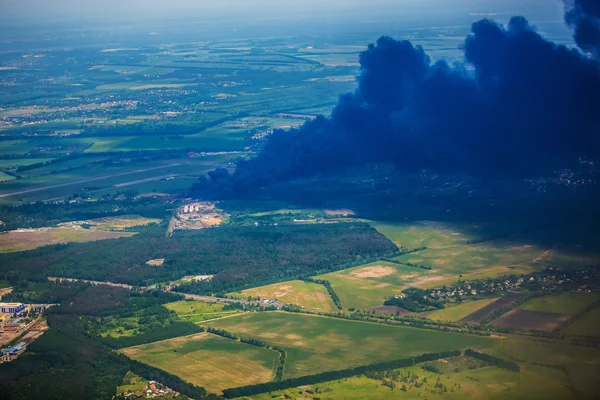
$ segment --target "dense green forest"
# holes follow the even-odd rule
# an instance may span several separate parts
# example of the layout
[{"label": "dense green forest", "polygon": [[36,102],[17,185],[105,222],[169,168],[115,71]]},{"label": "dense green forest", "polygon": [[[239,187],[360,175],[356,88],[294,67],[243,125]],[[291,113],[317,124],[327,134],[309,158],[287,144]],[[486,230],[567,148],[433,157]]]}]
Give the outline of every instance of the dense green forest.
[{"label": "dense green forest", "polygon": [[[51,299],[60,300],[64,303],[48,309],[48,322],[50,329],[41,337],[30,345],[27,352],[12,363],[0,365],[0,398],[7,399],[53,398],[60,399],[105,399],[113,396],[125,373],[131,370],[149,379],[158,380],[175,390],[195,399],[211,398],[204,390],[167,373],[131,360],[114,352],[92,329],[99,318],[124,318],[130,315],[151,315],[156,308],[164,308],[160,305],[178,299],[175,295],[159,292],[134,293],[124,289],[106,286],[93,286],[82,284],[57,284],[39,295],[39,299]],[[159,339],[151,331],[144,331],[132,339],[131,343],[144,343]],[[167,329],[169,334],[162,338],[181,336],[180,325],[173,325],[174,329]]]},{"label": "dense green forest", "polygon": [[[44,247],[30,251],[0,255],[0,274],[12,282],[18,281],[24,274],[37,276],[40,280],[48,276],[55,276],[117,282],[139,285],[175,280],[190,274],[209,274],[215,277],[209,282],[198,283],[185,288],[197,293],[220,293],[274,281],[281,281],[366,261],[372,258],[393,254],[398,250],[395,245],[367,224],[359,223],[327,224],[230,227],[226,226],[198,231],[175,232],[171,238],[165,238],[164,230],[149,228],[133,237],[85,243],[76,243]],[[164,257],[165,261],[161,267],[146,265],[147,261]]]}]

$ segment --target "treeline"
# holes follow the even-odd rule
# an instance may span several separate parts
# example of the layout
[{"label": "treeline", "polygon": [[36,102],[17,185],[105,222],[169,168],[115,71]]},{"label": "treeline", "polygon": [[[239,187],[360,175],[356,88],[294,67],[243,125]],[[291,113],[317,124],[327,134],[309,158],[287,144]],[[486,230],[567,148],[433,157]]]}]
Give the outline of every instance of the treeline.
[{"label": "treeline", "polygon": [[[397,260],[395,260],[391,258],[383,258],[384,261],[400,265],[408,266],[416,268],[418,268],[426,270],[432,270],[432,267],[424,265],[425,264],[419,264],[408,262],[401,262]],[[415,250],[418,251],[420,250]],[[405,254],[407,253],[402,253]]]},{"label": "treeline", "polygon": [[232,333],[225,330],[209,327],[207,330],[207,332],[229,339],[241,342],[253,346],[276,351],[280,353],[277,366],[276,372],[275,381],[281,381],[283,376],[284,369],[287,357],[287,353],[284,349],[277,346],[272,345],[266,342],[253,338],[239,337]]},{"label": "treeline", "polygon": [[387,362],[379,363],[336,371],[330,371],[318,374],[289,379],[278,382],[272,382],[222,390],[224,397],[231,398],[255,395],[279,390],[283,390],[300,386],[309,385],[352,377],[377,371],[409,367],[419,363],[453,357],[461,355],[459,350],[436,353],[430,353],[412,358],[403,359]]},{"label": "treeline", "polygon": [[320,279],[316,279],[308,277],[309,278],[303,278],[302,280],[306,282],[314,283],[322,285],[326,288],[333,302],[337,308],[338,310],[342,310],[342,306],[341,301],[328,280]]},{"label": "treeline", "polygon": [[487,363],[494,366],[516,372],[520,372],[520,367],[517,363],[509,361],[496,357],[484,353],[480,353],[471,349],[467,349],[464,353],[466,355],[478,359]]},{"label": "treeline", "polygon": [[404,290],[401,295],[389,299],[384,302],[384,305],[400,307],[413,312],[421,312],[445,308],[443,302],[429,298],[425,290],[414,288],[409,288]]}]

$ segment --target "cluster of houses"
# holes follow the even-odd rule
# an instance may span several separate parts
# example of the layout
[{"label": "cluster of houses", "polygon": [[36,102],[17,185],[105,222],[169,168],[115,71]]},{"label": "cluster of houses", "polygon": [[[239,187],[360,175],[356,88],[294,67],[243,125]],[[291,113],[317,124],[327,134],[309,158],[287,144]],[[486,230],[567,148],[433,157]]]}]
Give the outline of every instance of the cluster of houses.
[{"label": "cluster of houses", "polygon": [[427,293],[427,297],[439,300],[468,296],[485,297],[492,294],[515,290],[522,288],[539,291],[552,292],[563,290],[571,290],[583,292],[588,292],[600,290],[600,272],[597,268],[577,269],[565,269],[556,265],[552,265],[539,272],[527,275],[517,276],[516,275],[483,280],[476,280],[460,282],[450,287],[442,287],[433,289]]}]

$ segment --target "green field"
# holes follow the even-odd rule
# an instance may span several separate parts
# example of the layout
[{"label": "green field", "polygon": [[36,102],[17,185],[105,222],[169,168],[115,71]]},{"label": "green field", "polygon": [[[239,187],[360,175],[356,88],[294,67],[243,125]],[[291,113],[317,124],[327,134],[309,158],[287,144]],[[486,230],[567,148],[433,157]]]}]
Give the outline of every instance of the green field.
[{"label": "green field", "polygon": [[387,298],[399,293],[409,286],[418,286],[423,285],[432,280],[436,282],[436,272],[382,261],[368,264],[349,269],[316,276],[315,278],[328,280],[339,298],[344,309],[351,308],[361,309],[381,306]]},{"label": "green field", "polygon": [[497,300],[497,298],[493,298],[491,299],[485,299],[466,302],[459,304],[459,305],[435,311],[427,315],[427,318],[434,320],[452,321],[453,322],[458,321],[476,311]]},{"label": "green field", "polygon": [[423,247],[434,248],[462,245],[474,237],[467,234],[460,228],[443,223],[431,221],[419,221],[409,224],[378,221],[366,221],[400,247],[402,246],[410,249]]},{"label": "green field", "polygon": [[595,347],[577,346],[562,342],[547,343],[523,338],[506,338],[497,342],[497,347],[492,351],[498,356],[504,358],[511,358],[515,361],[548,366],[565,370],[575,393],[582,399],[596,399],[598,391],[598,377],[600,373],[600,349]]},{"label": "green field", "polygon": [[559,294],[548,296],[538,297],[530,300],[518,307],[520,309],[532,311],[549,312],[553,313],[574,315],[583,311],[589,305],[600,300],[600,293],[570,292],[564,292]]},{"label": "green field", "polygon": [[568,336],[600,337],[600,307],[597,307],[592,310],[588,312],[578,319],[569,324],[563,332]]},{"label": "green field", "polygon": [[[419,366],[396,370],[403,377],[419,377],[412,383],[397,382],[395,389],[383,385],[382,381],[362,376],[258,395],[251,397],[255,400],[284,399],[307,399],[318,398],[322,400],[404,399],[455,400],[497,400],[512,399],[527,400],[536,399],[559,400],[575,399],[574,394],[567,388],[568,382],[563,372],[555,369],[539,366],[528,366],[519,373],[509,371],[494,367],[486,367],[440,375],[424,370]],[[443,384],[447,391],[435,387]],[[402,390],[402,384],[407,388],[406,392]],[[416,383],[423,386],[417,388]]]},{"label": "green field", "polygon": [[133,359],[164,370],[196,385],[206,388],[209,392],[218,393],[222,390],[227,388],[267,382],[273,378],[275,366],[279,356],[278,352],[249,345],[207,333],[192,335],[123,349],[121,352]]},{"label": "green field", "polygon": [[288,304],[298,305],[304,308],[326,312],[332,312],[337,310],[326,288],[322,285],[295,280],[246,290],[240,292],[230,293],[230,295],[244,299],[248,297],[259,297],[262,299],[276,299]]},{"label": "green field", "polygon": [[494,345],[495,340],[487,337],[392,326],[311,315],[274,312],[244,314],[240,316],[213,321],[204,325],[224,329],[236,334],[259,339],[283,348],[289,353],[284,372],[284,378],[303,376],[331,370],[337,370],[377,362],[393,360],[419,355],[428,352],[435,352],[468,348],[489,348]]},{"label": "green field", "polygon": [[432,268],[442,275],[451,276],[461,274],[485,274],[490,273],[494,276],[510,273],[520,274],[530,272],[532,268],[530,264],[546,250],[535,245],[524,244],[502,239],[470,245],[465,245],[446,248],[430,248],[426,250],[401,256],[394,259],[398,261],[424,265]]},{"label": "green field", "polygon": [[220,318],[226,316],[238,314],[240,310],[223,311],[224,305],[219,303],[208,303],[197,301],[185,301],[181,301],[165,304],[164,306],[168,309],[176,312],[178,316],[187,321],[194,323],[202,322],[207,320]]}]

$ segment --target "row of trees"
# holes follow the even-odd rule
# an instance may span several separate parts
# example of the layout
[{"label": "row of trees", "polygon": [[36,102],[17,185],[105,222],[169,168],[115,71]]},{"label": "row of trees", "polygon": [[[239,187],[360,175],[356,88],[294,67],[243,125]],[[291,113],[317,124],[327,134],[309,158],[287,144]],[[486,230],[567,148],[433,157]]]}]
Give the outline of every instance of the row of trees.
[{"label": "row of trees", "polygon": [[306,282],[319,284],[324,286],[327,290],[331,298],[338,310],[342,310],[342,306],[341,301],[328,280],[322,279],[316,279],[308,277],[306,278],[301,279]]},{"label": "row of trees", "polygon": [[301,386],[314,384],[351,377],[368,373],[375,371],[393,369],[408,367],[419,363],[458,356],[462,353],[459,350],[436,353],[430,353],[415,357],[357,367],[338,371],[330,371],[318,374],[289,379],[278,382],[272,382],[241,387],[237,388],[225,389],[223,392],[224,397],[229,398],[248,396]]},{"label": "row of trees", "polygon": [[520,367],[517,363],[509,361],[496,357],[484,353],[480,353],[471,349],[467,349],[464,353],[468,356],[478,359],[487,363],[494,366],[516,372],[520,372]]}]

